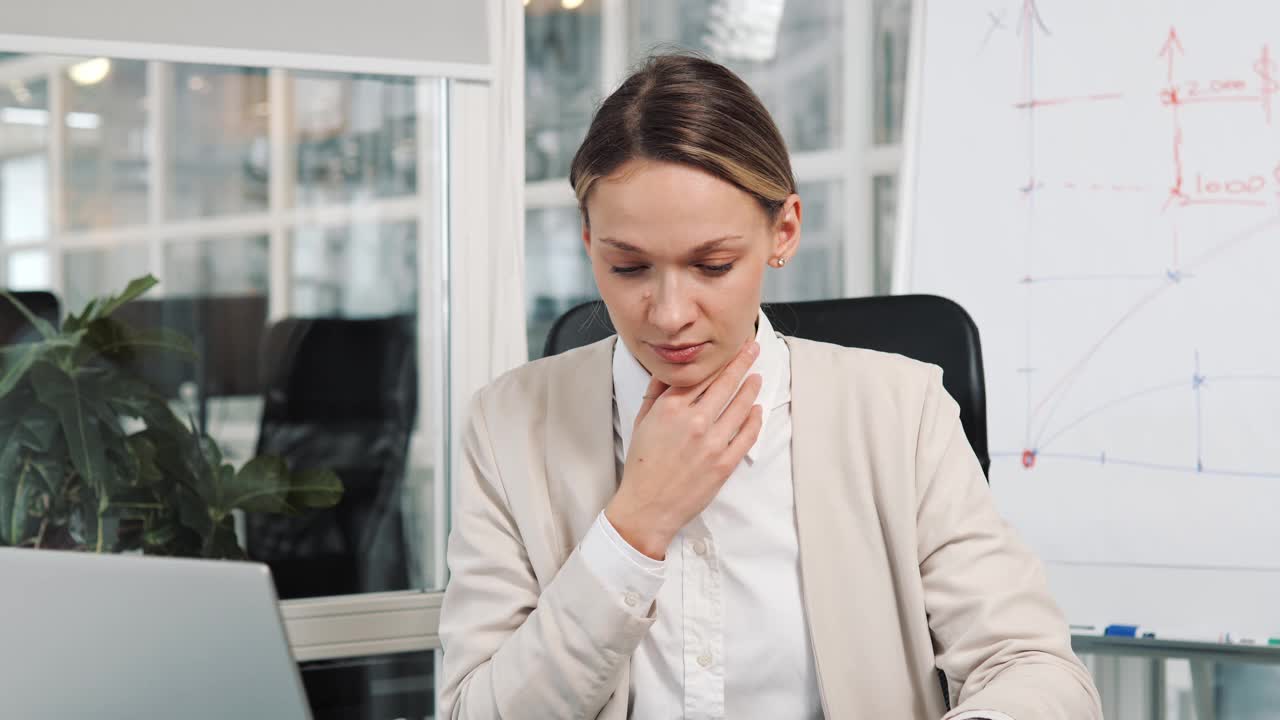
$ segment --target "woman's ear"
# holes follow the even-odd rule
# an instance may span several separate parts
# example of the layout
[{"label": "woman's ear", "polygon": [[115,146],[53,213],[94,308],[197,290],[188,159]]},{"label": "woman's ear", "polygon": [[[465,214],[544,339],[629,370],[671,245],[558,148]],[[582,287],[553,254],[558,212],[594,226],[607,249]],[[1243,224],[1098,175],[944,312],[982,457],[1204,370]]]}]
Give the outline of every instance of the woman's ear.
[{"label": "woman's ear", "polygon": [[591,242],[589,225],[585,218],[583,218],[581,226],[582,241],[583,241],[584,248],[589,260],[591,255]]},{"label": "woman's ear", "polygon": [[802,205],[799,196],[793,193],[787,197],[778,213],[773,230],[774,242],[771,255],[769,259],[770,264],[780,267],[792,258],[796,252],[801,236]]}]

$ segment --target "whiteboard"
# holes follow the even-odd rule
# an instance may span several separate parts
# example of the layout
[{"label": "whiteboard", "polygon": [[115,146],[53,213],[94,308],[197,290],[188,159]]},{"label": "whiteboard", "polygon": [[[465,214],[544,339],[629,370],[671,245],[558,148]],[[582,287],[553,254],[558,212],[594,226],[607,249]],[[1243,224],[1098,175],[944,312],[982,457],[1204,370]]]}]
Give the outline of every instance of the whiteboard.
[{"label": "whiteboard", "polygon": [[992,0],[985,2],[922,2],[916,4],[894,291],[935,293],[954,299],[973,315],[981,334],[987,382],[992,491],[999,509],[1044,560],[1052,589],[1072,623],[1127,623],[1207,636],[1225,632],[1280,637],[1280,82],[1280,4],[1243,0]]}]

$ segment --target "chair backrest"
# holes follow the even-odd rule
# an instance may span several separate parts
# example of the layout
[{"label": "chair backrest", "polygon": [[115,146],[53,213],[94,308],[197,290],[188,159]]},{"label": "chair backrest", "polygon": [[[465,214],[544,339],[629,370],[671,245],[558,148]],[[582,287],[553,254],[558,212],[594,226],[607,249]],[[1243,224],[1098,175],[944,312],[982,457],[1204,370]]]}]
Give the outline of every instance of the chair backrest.
[{"label": "chair backrest", "polygon": [[269,327],[264,344],[263,371],[264,403],[257,453],[283,456],[294,470],[322,467],[335,471],[344,483],[344,496],[336,508],[310,512],[298,518],[251,514],[246,525],[249,555],[270,565],[283,598],[397,590],[407,587],[406,541],[401,507],[409,444],[417,410],[416,340],[411,315],[372,319],[290,318]]},{"label": "chair backrest", "polygon": [[[39,334],[36,329],[19,310],[6,300],[0,299],[0,347],[38,338]],[[49,322],[57,328],[60,318],[60,304],[56,295],[47,291],[9,291],[12,296],[21,303],[34,315]]]},{"label": "chair backrest", "polygon": [[[929,295],[900,295],[892,296],[766,304],[764,309],[775,329],[786,335],[841,345],[895,353],[940,366],[944,372],[943,385],[958,403],[964,430],[985,474],[990,466],[987,437],[984,375],[977,327],[964,309],[948,299]],[[605,338],[615,333],[601,300],[571,308],[554,323],[548,336],[544,354],[549,356]]]},{"label": "chair backrest", "polygon": [[178,355],[155,353],[140,358],[136,368],[138,373],[167,397],[177,397],[182,383],[195,382],[202,397],[258,395],[262,389],[259,383],[259,364],[267,317],[267,298],[263,295],[217,295],[183,297],[143,298],[132,301],[115,311],[116,318],[135,328],[163,328],[180,333],[192,341],[197,354],[194,363]]}]

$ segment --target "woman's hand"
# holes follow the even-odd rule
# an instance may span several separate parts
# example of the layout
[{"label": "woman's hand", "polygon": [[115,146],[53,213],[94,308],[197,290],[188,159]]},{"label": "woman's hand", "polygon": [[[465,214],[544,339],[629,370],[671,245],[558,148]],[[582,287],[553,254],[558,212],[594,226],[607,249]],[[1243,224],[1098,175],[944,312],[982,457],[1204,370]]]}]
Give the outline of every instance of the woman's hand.
[{"label": "woman's hand", "polygon": [[741,381],[759,353],[759,345],[751,339],[724,369],[698,386],[674,389],[653,378],[639,411],[620,486],[604,513],[621,537],[639,551],[655,559],[664,559],[668,546],[679,530],[706,508],[756,440],[761,430],[762,408],[754,404],[763,382],[757,373]]}]

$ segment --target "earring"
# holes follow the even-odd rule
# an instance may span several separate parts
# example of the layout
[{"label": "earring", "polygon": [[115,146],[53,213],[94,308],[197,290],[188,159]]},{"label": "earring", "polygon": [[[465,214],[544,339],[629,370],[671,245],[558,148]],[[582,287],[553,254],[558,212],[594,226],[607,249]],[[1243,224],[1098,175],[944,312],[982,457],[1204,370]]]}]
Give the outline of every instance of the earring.
[{"label": "earring", "polygon": [[775,258],[775,267],[779,268],[783,267],[786,263],[786,258],[781,256]]}]

